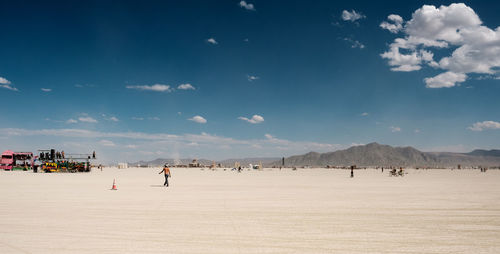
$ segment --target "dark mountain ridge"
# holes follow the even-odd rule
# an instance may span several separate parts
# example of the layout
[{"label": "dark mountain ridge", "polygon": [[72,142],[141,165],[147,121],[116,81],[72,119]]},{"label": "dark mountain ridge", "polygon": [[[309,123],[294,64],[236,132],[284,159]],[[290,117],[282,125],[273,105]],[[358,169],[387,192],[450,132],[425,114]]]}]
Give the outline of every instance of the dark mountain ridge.
[{"label": "dark mountain ridge", "polygon": [[[354,146],[344,150],[340,150],[333,152],[322,153],[310,152],[306,154],[293,156],[285,158],[285,166],[324,166],[328,165],[337,166],[347,166],[351,165],[364,166],[397,166],[432,167],[455,166],[459,164],[466,166],[500,166],[500,150],[475,150],[469,153],[430,152],[423,152],[409,146],[405,147],[394,147],[387,145],[383,145],[376,143],[371,143],[366,145]],[[274,161],[271,165],[276,166],[280,165],[282,161]]]}]

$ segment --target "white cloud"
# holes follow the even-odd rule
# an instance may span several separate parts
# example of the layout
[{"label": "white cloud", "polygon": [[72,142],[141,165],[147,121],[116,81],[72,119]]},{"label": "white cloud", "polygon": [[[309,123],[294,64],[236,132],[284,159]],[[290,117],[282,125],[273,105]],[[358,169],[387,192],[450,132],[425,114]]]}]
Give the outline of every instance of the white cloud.
[{"label": "white cloud", "polygon": [[159,121],[161,119],[158,117],[148,117],[148,121],[149,120]]},{"label": "white cloud", "polygon": [[50,92],[53,90],[49,88],[42,88],[40,89],[44,92]]},{"label": "white cloud", "polygon": [[485,121],[481,122],[477,122],[475,123],[470,127],[468,127],[469,130],[476,131],[481,131],[489,129],[500,129],[500,122],[490,121]]},{"label": "white cloud", "polygon": [[255,11],[255,8],[253,4],[249,3],[248,3],[245,1],[240,1],[239,6],[246,9],[246,10]]},{"label": "white cloud", "polygon": [[135,120],[141,121],[145,119],[142,117],[133,117],[130,119]]},{"label": "white cloud", "polygon": [[74,119],[68,119],[66,122],[66,123],[71,124],[77,123],[78,121]]},{"label": "white cloud", "polygon": [[422,131],[419,129],[415,129],[414,132],[416,133],[420,133]]},{"label": "white cloud", "polygon": [[97,123],[98,121],[95,119],[89,116],[85,116],[87,117],[80,117],[77,119],[81,122],[93,123]]},{"label": "white cloud", "polygon": [[344,41],[346,41],[350,43],[351,44],[351,48],[359,48],[361,49],[365,48],[365,45],[360,42],[359,41],[348,38],[344,38]]},{"label": "white cloud", "polygon": [[109,140],[100,140],[99,143],[104,146],[113,147],[117,145],[113,142]]},{"label": "white cloud", "polygon": [[[380,55],[388,60],[392,71],[416,71],[427,65],[434,68],[444,70],[444,72],[432,78],[424,79],[428,88],[453,87],[467,79],[467,75],[471,73],[496,75],[500,66],[500,27],[493,30],[483,25],[479,17],[474,10],[463,3],[437,7],[430,5],[425,5],[418,9],[412,14],[412,18],[399,30],[403,32],[403,38],[396,38],[390,46],[390,50]],[[434,53],[429,50],[448,48],[452,53],[434,61]],[[389,19],[396,23],[403,20],[393,16]],[[388,25],[383,28],[388,29]]]},{"label": "white cloud", "polygon": [[368,116],[370,114],[366,112],[364,112],[360,115],[363,116]]},{"label": "white cloud", "polygon": [[393,133],[396,132],[400,132],[401,130],[401,128],[396,126],[390,126],[391,133],[392,131]]},{"label": "white cloud", "polygon": [[258,76],[248,75],[247,76],[248,81],[252,81],[257,80],[260,78]]},{"label": "white cloud", "polygon": [[253,124],[256,124],[264,122],[264,118],[262,116],[258,115],[253,115],[251,119],[244,117],[238,117],[238,119],[246,121]]},{"label": "white cloud", "polygon": [[159,84],[155,84],[150,86],[148,85],[134,85],[136,86],[129,85],[125,87],[128,89],[133,89],[149,91],[162,92],[171,92],[172,90],[170,86],[169,85]]},{"label": "white cloud", "polygon": [[3,88],[14,91],[18,91],[18,90],[17,88],[7,84],[0,84],[0,88]]},{"label": "white cloud", "polygon": [[133,149],[137,148],[137,145],[130,144],[128,145],[124,146],[127,148]]},{"label": "white cloud", "polygon": [[182,84],[177,87],[177,89],[182,90],[195,90],[195,86],[194,88],[191,84],[187,83],[186,84]]},{"label": "white cloud", "polygon": [[18,91],[18,89],[17,88],[10,85],[11,83],[10,81],[2,77],[0,77],[0,88],[3,88],[14,91]]},{"label": "white cloud", "polygon": [[188,120],[193,121],[197,123],[203,124],[207,123],[207,120],[201,116],[197,115],[193,117],[188,119]]},{"label": "white cloud", "polygon": [[403,29],[403,19],[401,16],[394,14],[392,14],[388,16],[388,20],[391,22],[383,21],[380,25],[380,27],[384,29],[388,30],[392,33],[397,33]]},{"label": "white cloud", "polygon": [[8,80],[2,77],[0,77],[0,84],[10,84],[12,83]]},{"label": "white cloud", "polygon": [[434,77],[424,79],[427,88],[435,88],[452,87],[460,83],[465,81],[467,77],[468,76],[462,73],[456,73],[448,71],[440,74]]},{"label": "white cloud", "polygon": [[207,42],[214,45],[218,44],[218,43],[214,38],[210,38],[206,40]]},{"label": "white cloud", "polygon": [[266,134],[264,135],[267,139],[271,140],[275,138],[270,134]]},{"label": "white cloud", "polygon": [[344,9],[341,16],[344,21],[349,21],[354,22],[360,19],[366,18],[367,17],[360,13],[355,11],[356,10],[351,10],[350,12]]}]

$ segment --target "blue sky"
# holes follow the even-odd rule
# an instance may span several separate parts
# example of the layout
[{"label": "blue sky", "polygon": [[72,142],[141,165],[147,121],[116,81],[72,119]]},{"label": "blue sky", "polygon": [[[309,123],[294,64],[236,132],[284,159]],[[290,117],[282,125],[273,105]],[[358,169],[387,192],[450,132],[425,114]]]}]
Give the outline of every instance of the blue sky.
[{"label": "blue sky", "polygon": [[469,151],[475,148],[500,148],[500,83],[498,70],[500,63],[500,18],[496,12],[500,4],[493,1],[468,1],[462,4],[446,1],[387,1],[382,4],[369,1],[255,1],[73,1],[23,2],[9,1],[0,3],[0,20],[2,35],[0,42],[0,94],[2,110],[0,117],[0,149],[33,151],[50,147],[77,153],[95,150],[101,162],[135,161],[142,159],[191,157],[217,159],[240,157],[287,156],[311,151],[326,152],[371,142],[400,146],[412,146],[427,151]]}]

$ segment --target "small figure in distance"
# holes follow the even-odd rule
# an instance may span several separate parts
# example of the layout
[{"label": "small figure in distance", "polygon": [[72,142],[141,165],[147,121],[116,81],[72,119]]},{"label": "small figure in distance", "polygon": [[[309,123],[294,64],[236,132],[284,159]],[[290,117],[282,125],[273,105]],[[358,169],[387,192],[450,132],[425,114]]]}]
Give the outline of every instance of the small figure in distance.
[{"label": "small figure in distance", "polygon": [[160,175],[163,171],[165,178],[164,186],[168,187],[169,185],[168,181],[168,177],[171,177],[171,173],[169,168],[167,163],[166,165],[165,163],[164,167],[159,173]]}]

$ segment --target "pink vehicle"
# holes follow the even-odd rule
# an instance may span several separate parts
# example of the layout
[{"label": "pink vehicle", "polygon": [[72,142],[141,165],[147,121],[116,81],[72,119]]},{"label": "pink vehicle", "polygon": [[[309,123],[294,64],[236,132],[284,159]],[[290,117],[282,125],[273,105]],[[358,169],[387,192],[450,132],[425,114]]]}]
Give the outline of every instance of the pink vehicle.
[{"label": "pink vehicle", "polygon": [[25,170],[32,169],[33,167],[33,154],[29,152],[14,152],[10,150],[6,150],[8,151],[3,152],[1,156],[0,163],[0,169],[9,170]]}]

